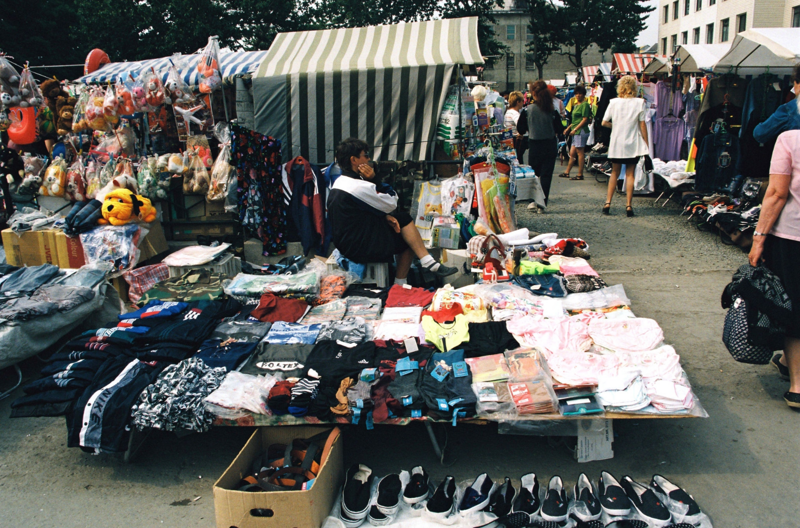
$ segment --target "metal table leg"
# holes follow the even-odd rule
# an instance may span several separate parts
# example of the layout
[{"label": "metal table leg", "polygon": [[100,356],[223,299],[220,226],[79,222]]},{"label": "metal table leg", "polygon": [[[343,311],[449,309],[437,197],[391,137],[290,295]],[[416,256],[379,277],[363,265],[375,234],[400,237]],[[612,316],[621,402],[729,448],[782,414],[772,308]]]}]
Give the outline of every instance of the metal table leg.
[{"label": "metal table leg", "polygon": [[19,366],[15,364],[13,366],[18,376],[18,380],[14,386],[6,391],[0,394],[0,400],[1,400],[9,396],[16,388],[20,386],[23,378],[21,370]]},{"label": "metal table leg", "polygon": [[433,447],[435,453],[438,458],[442,461],[443,456],[442,452],[430,421],[425,421],[424,424],[427,431]]}]

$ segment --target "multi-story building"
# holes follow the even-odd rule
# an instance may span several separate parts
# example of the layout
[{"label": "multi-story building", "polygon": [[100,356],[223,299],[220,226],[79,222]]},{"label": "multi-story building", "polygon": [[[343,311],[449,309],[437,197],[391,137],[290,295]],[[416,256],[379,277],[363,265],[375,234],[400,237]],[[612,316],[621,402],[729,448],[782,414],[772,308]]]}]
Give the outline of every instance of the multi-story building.
[{"label": "multi-story building", "polygon": [[[485,66],[483,76],[484,80],[496,82],[495,89],[499,91],[525,90],[528,82],[538,79],[538,71],[527,51],[527,44],[533,39],[527,30],[531,19],[525,0],[506,0],[503,8],[493,11],[496,22],[494,29],[498,40],[510,48],[506,57],[489,57]],[[564,79],[566,74],[576,75],[577,69],[565,55],[552,54],[543,70],[544,79]],[[582,54],[583,66],[596,65],[602,62],[611,62],[612,52],[601,53],[595,44]]]},{"label": "multi-story building", "polygon": [[731,43],[737,33],[753,28],[780,27],[800,27],[800,0],[661,0],[659,8],[659,53],[667,55],[671,54],[682,44],[718,44]]}]

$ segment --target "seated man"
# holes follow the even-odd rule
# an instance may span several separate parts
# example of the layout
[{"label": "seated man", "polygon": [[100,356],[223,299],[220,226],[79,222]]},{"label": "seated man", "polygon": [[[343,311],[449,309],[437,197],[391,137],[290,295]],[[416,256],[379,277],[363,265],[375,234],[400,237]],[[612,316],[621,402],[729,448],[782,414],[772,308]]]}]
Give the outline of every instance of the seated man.
[{"label": "seated man", "polygon": [[445,266],[437,262],[428,252],[410,215],[396,210],[398,201],[396,193],[386,184],[374,183],[376,175],[369,163],[368,146],[364,141],[354,138],[347,138],[337,147],[336,160],[343,173],[334,183],[327,201],[328,214],[332,227],[334,244],[341,254],[348,259],[358,263],[389,262],[396,256],[396,284],[405,284],[414,257],[419,258],[421,265],[441,277],[453,275],[458,269]]}]

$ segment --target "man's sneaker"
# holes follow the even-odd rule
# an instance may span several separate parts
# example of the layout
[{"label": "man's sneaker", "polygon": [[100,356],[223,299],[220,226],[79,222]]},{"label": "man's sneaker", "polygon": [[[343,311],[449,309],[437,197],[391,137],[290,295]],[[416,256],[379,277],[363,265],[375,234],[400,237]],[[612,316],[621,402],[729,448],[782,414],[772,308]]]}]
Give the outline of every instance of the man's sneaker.
[{"label": "man's sneaker", "polygon": [[406,486],[403,496],[403,501],[410,505],[413,505],[428,499],[431,494],[432,487],[429,475],[422,466],[417,466],[412,469],[409,483]]},{"label": "man's sneaker", "polygon": [[599,498],[601,506],[607,515],[611,517],[626,516],[630,515],[630,501],[621,485],[609,472],[602,471],[599,482]]},{"label": "man's sneaker", "polygon": [[671,520],[671,514],[667,508],[656,495],[654,491],[645,485],[632,480],[630,476],[624,476],[620,484],[625,491],[633,506],[642,518],[656,526],[663,526]]},{"label": "man's sneaker", "polygon": [[[680,512],[672,512],[682,514],[685,520],[690,521],[696,519],[702,513],[695,500],[685,491],[681,488],[660,475],[657,474],[652,477],[651,486],[655,492],[659,493],[678,503],[688,506],[686,513]],[[681,510],[685,509],[683,506]]]},{"label": "man's sneaker", "polygon": [[[530,518],[524,512],[515,512],[487,523],[478,528],[525,528],[532,525],[529,523],[531,522]],[[533,526],[540,526],[539,523]]]},{"label": "man's sneaker", "polygon": [[370,468],[362,464],[354,464],[347,472],[341,500],[341,510],[340,517],[346,527],[353,528],[361,525],[368,514],[369,508],[372,483],[374,477]]},{"label": "man's sneaker", "polygon": [[377,488],[377,503],[371,507],[368,516],[368,520],[372,525],[379,526],[384,526],[393,522],[399,509],[400,503],[400,497],[402,490],[402,484],[398,474],[390,474],[381,479]]},{"label": "man's sneaker", "polygon": [[516,490],[508,477],[505,477],[503,484],[498,487],[491,497],[490,502],[485,511],[486,511],[495,515],[499,518],[503,517],[510,513],[513,505],[516,494]]},{"label": "man's sneaker", "polygon": [[486,472],[476,478],[472,485],[467,488],[461,501],[459,507],[459,511],[464,514],[469,514],[480,511],[487,507],[489,504],[492,492],[495,490],[495,485]]},{"label": "man's sneaker", "polygon": [[592,483],[585,473],[581,473],[574,487],[575,509],[575,515],[582,521],[586,522],[599,519],[601,514],[601,507]]},{"label": "man's sneaker", "polygon": [[780,378],[784,380],[789,381],[790,380],[789,371],[788,367],[779,362],[783,355],[784,354],[778,354],[772,357],[770,362],[778,371]]},{"label": "man's sneaker", "polygon": [[568,504],[566,494],[561,477],[557,476],[553,476],[549,482],[545,497],[541,510],[541,516],[545,521],[560,522],[566,520],[567,516]]},{"label": "man's sneaker", "polygon": [[539,483],[534,473],[525,474],[521,479],[521,488],[516,500],[514,501],[513,512],[522,512],[528,514],[531,518],[538,513],[541,506],[541,502],[539,498]]},{"label": "man's sneaker", "polygon": [[445,266],[444,264],[438,262],[438,266],[435,270],[430,268],[435,267],[435,264],[424,268],[441,278],[443,278],[452,275],[458,272],[458,268]]},{"label": "man's sneaker", "polygon": [[444,520],[454,514],[456,509],[455,497],[456,491],[456,484],[453,476],[447,476],[440,484],[426,505],[427,511],[434,520]]}]

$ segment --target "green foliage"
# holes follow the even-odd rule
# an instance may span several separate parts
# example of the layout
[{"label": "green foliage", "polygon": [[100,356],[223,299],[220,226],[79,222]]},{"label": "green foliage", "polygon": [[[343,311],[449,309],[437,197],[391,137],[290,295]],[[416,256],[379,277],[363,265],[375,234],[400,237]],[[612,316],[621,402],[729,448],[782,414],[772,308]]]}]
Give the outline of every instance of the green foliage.
[{"label": "green foliage", "polygon": [[533,37],[526,46],[528,52],[537,68],[539,78],[543,78],[543,69],[551,55],[561,50],[561,42],[550,29],[558,16],[558,10],[547,0],[528,0],[528,11],[530,15],[530,21],[528,25],[528,32]]}]

